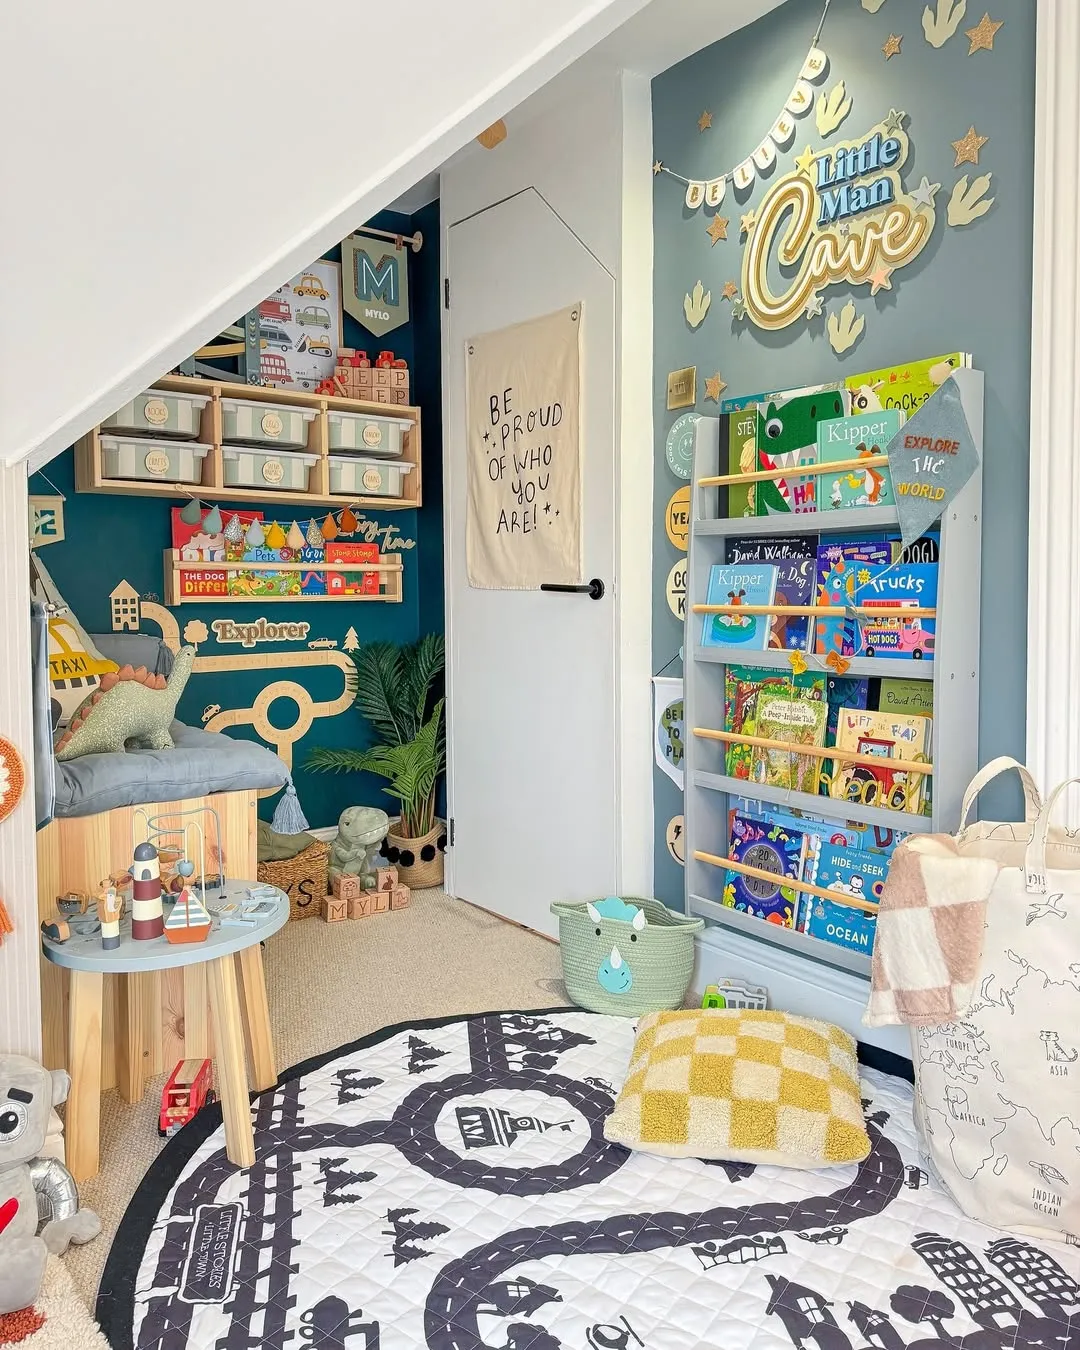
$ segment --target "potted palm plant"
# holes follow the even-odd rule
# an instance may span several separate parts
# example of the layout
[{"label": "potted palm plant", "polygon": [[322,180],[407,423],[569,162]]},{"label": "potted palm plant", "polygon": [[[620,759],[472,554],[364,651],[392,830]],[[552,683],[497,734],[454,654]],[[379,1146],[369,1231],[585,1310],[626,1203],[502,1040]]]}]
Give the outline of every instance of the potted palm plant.
[{"label": "potted palm plant", "polygon": [[409,646],[377,641],[363,646],[353,655],[357,678],[355,705],[374,730],[377,742],[366,749],[314,748],[308,759],[309,769],[330,772],[370,772],[389,781],[384,791],[398,802],[399,816],[393,820],[382,852],[398,869],[402,881],[414,888],[439,885],[443,879],[445,825],[436,815],[437,782],[445,767],[444,700],[438,696],[444,664],[444,640],[440,634],[428,634]]}]

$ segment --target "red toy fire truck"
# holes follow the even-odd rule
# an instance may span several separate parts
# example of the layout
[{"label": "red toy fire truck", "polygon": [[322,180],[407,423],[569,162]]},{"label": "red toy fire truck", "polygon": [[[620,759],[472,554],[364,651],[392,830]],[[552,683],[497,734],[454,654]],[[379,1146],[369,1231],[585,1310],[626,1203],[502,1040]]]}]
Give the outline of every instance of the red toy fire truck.
[{"label": "red toy fire truck", "polygon": [[208,1059],[185,1059],[178,1063],[163,1089],[158,1132],[161,1137],[170,1137],[192,1119],[202,1107],[216,1100],[216,1095],[211,1088],[212,1062]]}]

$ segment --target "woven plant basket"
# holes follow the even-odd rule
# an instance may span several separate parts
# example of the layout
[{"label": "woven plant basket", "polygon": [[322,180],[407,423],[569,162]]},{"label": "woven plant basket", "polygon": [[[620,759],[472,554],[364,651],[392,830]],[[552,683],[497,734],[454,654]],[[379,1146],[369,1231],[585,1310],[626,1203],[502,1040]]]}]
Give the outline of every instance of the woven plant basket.
[{"label": "woven plant basket", "polygon": [[328,870],[329,844],[318,840],[291,859],[261,862],[257,866],[257,877],[259,882],[276,886],[287,893],[290,905],[290,920],[298,920],[322,914],[328,892]]},{"label": "woven plant basket", "polygon": [[[626,897],[627,902],[644,910],[647,925],[637,932],[627,920],[602,918],[598,926],[589,916],[586,902],[553,902],[550,911],[558,917],[561,955],[567,994],[574,1003],[591,1011],[636,1017],[648,1012],[681,1008],[692,975],[694,962],[694,936],[704,928],[703,920],[674,913],[657,900]],[[618,951],[622,963],[621,970],[629,973],[630,982],[622,992],[610,992],[599,979],[602,966],[610,983],[613,948]]]},{"label": "woven plant basket", "polygon": [[412,838],[395,834],[395,828],[400,818],[391,819],[389,831],[380,852],[397,869],[400,881],[412,889],[428,888],[441,886],[444,878],[445,822],[438,820],[430,831],[420,838]]}]

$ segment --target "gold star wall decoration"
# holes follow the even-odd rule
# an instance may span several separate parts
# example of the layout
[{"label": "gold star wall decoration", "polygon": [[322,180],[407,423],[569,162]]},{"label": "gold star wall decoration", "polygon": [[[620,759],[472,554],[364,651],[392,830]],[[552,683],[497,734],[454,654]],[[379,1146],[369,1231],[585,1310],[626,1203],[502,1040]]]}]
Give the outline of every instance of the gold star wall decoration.
[{"label": "gold star wall decoration", "polygon": [[721,392],[728,386],[722,379],[719,371],[714,376],[706,377],[705,384],[705,399],[719,402]]},{"label": "gold star wall decoration", "polygon": [[1003,21],[992,21],[988,13],[984,13],[980,22],[974,27],[964,32],[969,39],[969,56],[980,50],[992,51],[996,33],[1003,25]]},{"label": "gold star wall decoration", "polygon": [[951,143],[956,152],[954,167],[966,163],[979,164],[979,154],[981,149],[988,141],[988,137],[978,135],[973,124],[966,135],[960,139]]},{"label": "gold star wall decoration", "polygon": [[722,291],[722,298],[726,300],[730,300],[738,294],[738,288],[737,283],[733,280],[728,280],[724,285]]},{"label": "gold star wall decoration", "polygon": [[890,34],[881,49],[887,61],[895,55],[901,54],[901,46],[903,39],[902,35]]},{"label": "gold star wall decoration", "polygon": [[800,173],[810,176],[811,167],[816,157],[815,153],[811,147],[807,146],[800,154],[795,157],[795,166]]},{"label": "gold star wall decoration", "polygon": [[653,163],[652,170],[654,176],[658,175],[663,171],[663,163],[658,159]]},{"label": "gold star wall decoration", "polygon": [[740,230],[741,234],[748,235],[754,228],[756,224],[756,211],[752,210],[740,216]]},{"label": "gold star wall decoration", "polygon": [[699,132],[703,132],[712,127],[712,115],[710,111],[704,110],[698,120]]},{"label": "gold star wall decoration", "polygon": [[727,239],[727,228],[729,223],[729,219],[716,215],[711,219],[706,231],[714,247],[718,241]]}]

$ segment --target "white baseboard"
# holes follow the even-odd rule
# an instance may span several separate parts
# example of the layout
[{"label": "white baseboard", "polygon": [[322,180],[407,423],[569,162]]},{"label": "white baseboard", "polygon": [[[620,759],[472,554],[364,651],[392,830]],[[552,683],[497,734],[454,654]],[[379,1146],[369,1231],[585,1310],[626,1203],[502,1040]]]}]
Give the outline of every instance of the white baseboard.
[{"label": "white baseboard", "polygon": [[847,971],[813,962],[786,950],[727,929],[708,928],[696,939],[696,956],[693,982],[694,1002],[699,1003],[706,985],[725,977],[738,977],[768,989],[770,1007],[831,1022],[847,1030],[855,1039],[911,1060],[910,1035],[905,1027],[868,1028],[860,1023],[870,989],[867,981]]}]

